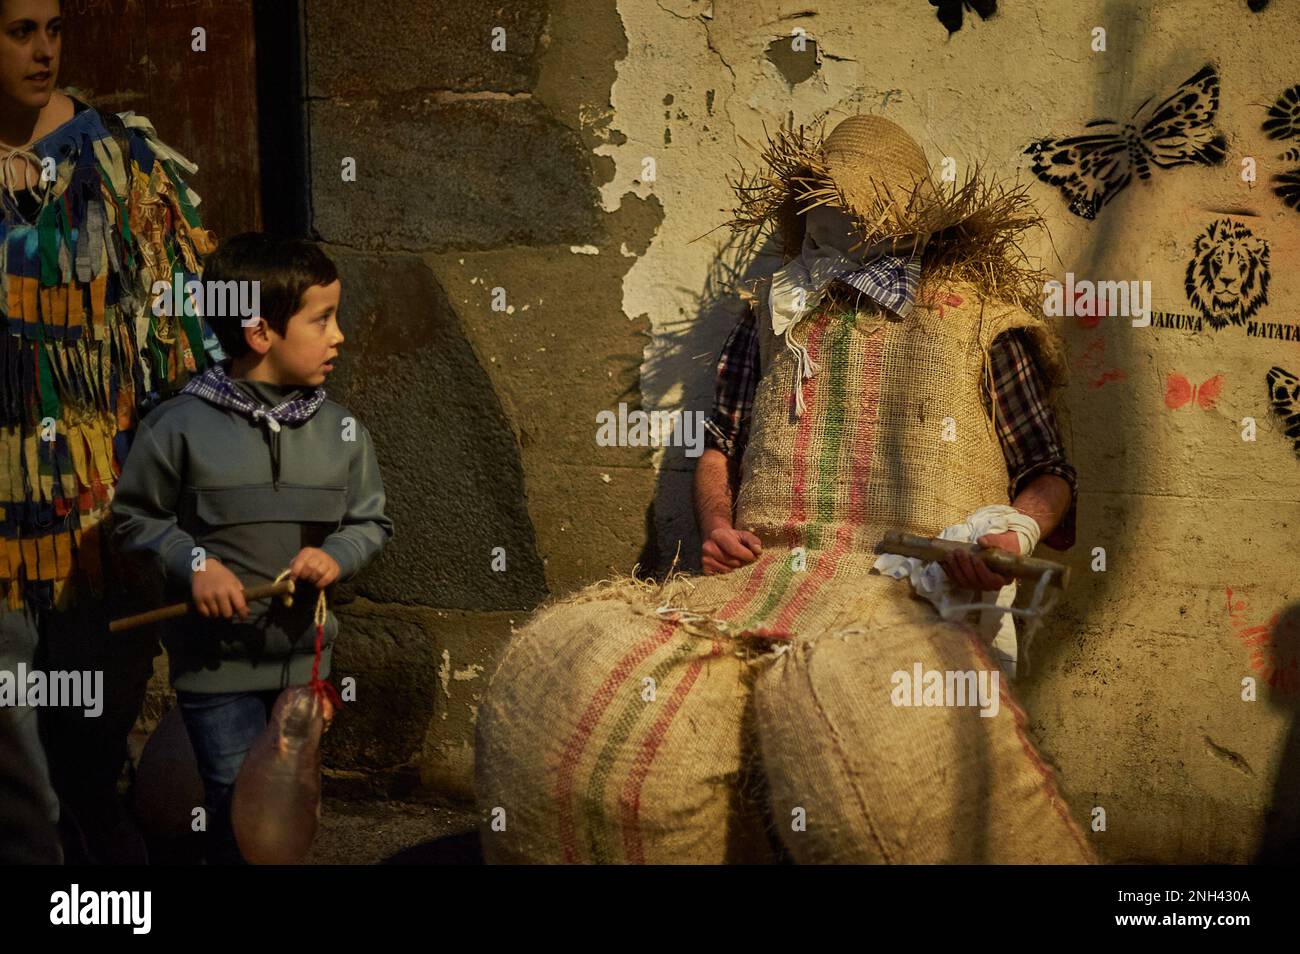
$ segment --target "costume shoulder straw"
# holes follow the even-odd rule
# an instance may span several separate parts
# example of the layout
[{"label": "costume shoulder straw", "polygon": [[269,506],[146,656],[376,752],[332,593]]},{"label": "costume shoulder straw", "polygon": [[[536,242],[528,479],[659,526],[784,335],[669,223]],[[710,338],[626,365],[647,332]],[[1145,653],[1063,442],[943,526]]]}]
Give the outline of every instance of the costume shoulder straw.
[{"label": "costume shoulder straw", "polygon": [[[1007,185],[974,164],[962,180],[943,185],[935,184],[923,148],[899,125],[880,116],[854,116],[840,122],[829,135],[823,135],[824,121],[811,129],[782,127],[767,142],[759,169],[729,180],[739,200],[728,225],[738,233],[770,225],[779,232],[787,262],[801,255],[805,231],[805,214],[827,204],[846,212],[858,231],[858,249],[914,248],[921,257],[920,285],[967,283],[985,300],[999,300],[1041,315],[1042,288],[1048,273],[1030,265],[1021,244],[1024,234],[1044,224],[1028,195],[1028,185]],[[812,377],[818,369],[792,332],[811,307],[791,320],[772,309],[773,331],[798,358],[794,393],[796,416],[803,412],[801,380]],[[1036,341],[1050,388],[1064,381],[1065,368],[1061,344],[1043,328]],[[753,300],[756,289],[740,293]]]}]

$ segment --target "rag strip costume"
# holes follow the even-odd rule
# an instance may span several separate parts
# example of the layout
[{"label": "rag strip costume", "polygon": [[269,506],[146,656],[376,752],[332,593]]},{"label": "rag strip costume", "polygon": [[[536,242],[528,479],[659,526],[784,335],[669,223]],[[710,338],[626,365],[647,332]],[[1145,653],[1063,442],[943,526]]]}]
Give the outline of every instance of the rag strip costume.
[{"label": "rag strip costume", "polygon": [[[195,210],[201,200],[182,180],[198,168],[159,141],[149,121],[132,113],[104,114],[74,99],[74,116],[42,139],[1,158],[3,216],[0,226],[0,512],[0,669],[34,668],[36,659],[50,650],[41,615],[57,609],[61,626],[84,630],[69,612],[79,595],[103,593],[106,548],[101,529],[139,415],[209,362],[204,349],[220,352],[214,336],[206,338],[191,302],[154,309],[153,283],[184,284],[198,275],[202,258],[214,247]],[[108,717],[96,730],[63,728],[64,762],[78,765],[77,783],[65,793],[69,801],[93,799],[112,786],[120,769],[118,723]],[[61,814],[33,707],[0,709],[34,769],[45,816],[54,822]]]},{"label": "rag strip costume", "polygon": [[985,404],[992,343],[1002,333],[1019,328],[1052,390],[1064,380],[1062,350],[1036,306],[1042,275],[1024,264],[1017,241],[1040,220],[1026,196],[975,171],[943,193],[932,183],[923,151],[902,129],[880,117],[852,117],[825,137],[782,129],[764,154],[766,170],[737,182],[736,230],[775,224],[784,242],[788,264],[747,292],[757,315],[760,362],[733,523],[763,540],[758,560],[715,577],[673,574],[661,584],[629,579],[605,581],[542,607],[513,637],[493,676],[477,720],[476,786],[485,856],[492,862],[747,862],[772,860],[774,839],[799,863],[1091,863],[1093,855],[1025,731],[1025,719],[973,619],[957,609],[966,599],[921,568],[881,558],[874,550],[888,530],[955,539],[1008,528],[1022,535],[1026,554],[1037,541],[1038,525],[1009,508],[1007,462]]},{"label": "rag strip costume", "polygon": [[94,593],[102,589],[99,524],[104,516],[139,413],[208,364],[205,348],[216,349],[215,338],[205,340],[197,310],[185,295],[178,315],[170,291],[155,309],[154,282],[185,283],[196,278],[203,258],[215,245],[194,211],[200,200],[181,178],[198,168],[159,141],[149,121],[132,113],[104,114],[79,103],[74,117],[44,138],[4,158],[8,183],[21,180],[24,165],[42,169],[42,178],[25,207],[9,187],[0,232],[0,304],[8,331],[0,337],[0,572],[8,607],[16,610],[27,600],[63,608],[72,598],[67,583],[79,574]]}]

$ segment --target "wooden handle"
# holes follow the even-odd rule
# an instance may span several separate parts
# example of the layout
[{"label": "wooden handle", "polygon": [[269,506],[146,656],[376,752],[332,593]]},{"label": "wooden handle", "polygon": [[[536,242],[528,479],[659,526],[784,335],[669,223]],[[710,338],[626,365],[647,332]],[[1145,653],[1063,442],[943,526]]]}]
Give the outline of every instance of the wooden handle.
[{"label": "wooden handle", "polygon": [[[121,632],[152,623],[183,616],[195,609],[193,602],[187,601],[162,607],[139,614],[111,621],[109,627],[109,633]],[[274,583],[264,584],[245,590],[244,597],[246,602],[294,593],[294,582],[291,578]]]},{"label": "wooden handle", "polygon": [[984,547],[977,544],[924,537],[898,531],[889,531],[875,550],[879,553],[892,553],[932,561],[942,560],[952,551],[963,550],[974,556],[979,556],[990,569],[1007,576],[1038,581],[1045,573],[1052,572],[1062,590],[1068,586],[1071,568],[1050,560],[1013,554],[997,548]]}]

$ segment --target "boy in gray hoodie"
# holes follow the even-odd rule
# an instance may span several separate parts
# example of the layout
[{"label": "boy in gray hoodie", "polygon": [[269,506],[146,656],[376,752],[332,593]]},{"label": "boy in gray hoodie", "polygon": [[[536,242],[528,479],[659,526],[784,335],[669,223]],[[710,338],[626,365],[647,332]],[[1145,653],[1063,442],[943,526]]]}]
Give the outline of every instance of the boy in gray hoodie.
[{"label": "boy in gray hoodie", "polygon": [[[351,577],[374,558],[391,537],[392,523],[385,513],[385,494],[369,433],[346,408],[326,398],[323,385],[344,340],[336,319],[342,282],[332,261],[312,243],[248,233],[228,239],[204,264],[206,288],[258,289],[258,295],[226,296],[226,302],[261,300],[255,318],[230,313],[206,316],[228,358],[190,381],[181,394],[160,406],[142,421],[124,467],[112,505],[115,540],[122,549],[154,556],[175,599],[191,599],[198,613],[168,624],[163,637],[169,656],[171,678],[205,785],[211,862],[240,862],[230,825],[230,799],[240,766],[281,688],[309,682],[315,656],[314,591]],[[290,609],[277,600],[245,601],[244,588],[272,581],[286,568],[300,587]],[[337,622],[331,612],[326,620],[320,677],[327,677]]]}]

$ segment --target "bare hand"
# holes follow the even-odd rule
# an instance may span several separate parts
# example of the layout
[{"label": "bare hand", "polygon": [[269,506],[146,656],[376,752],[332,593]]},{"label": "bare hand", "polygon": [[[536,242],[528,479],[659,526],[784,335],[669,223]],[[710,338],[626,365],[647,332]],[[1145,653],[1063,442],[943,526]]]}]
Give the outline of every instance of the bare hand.
[{"label": "bare hand", "polygon": [[[949,553],[940,564],[954,584],[960,588],[981,591],[998,590],[1012,582],[1014,578],[1000,574],[990,569],[982,558],[974,557],[962,550],[956,550]],[[1015,555],[1020,555],[1019,538],[1013,531],[997,534],[987,534],[975,540],[979,545],[1004,550]]]},{"label": "bare hand", "polygon": [[200,615],[206,618],[223,618],[232,620],[237,615],[244,620],[248,619],[249,612],[244,596],[244,587],[237,577],[219,561],[209,557],[204,562],[204,568],[193,573],[191,584],[191,598]]},{"label": "bare hand", "polygon": [[761,541],[754,533],[725,526],[719,526],[710,532],[703,542],[701,551],[703,572],[707,575],[726,573],[756,560],[762,551]]},{"label": "bare hand", "polygon": [[340,568],[336,561],[326,552],[318,548],[306,547],[299,551],[290,564],[289,573],[293,580],[312,583],[319,589],[324,589],[339,579]]}]

